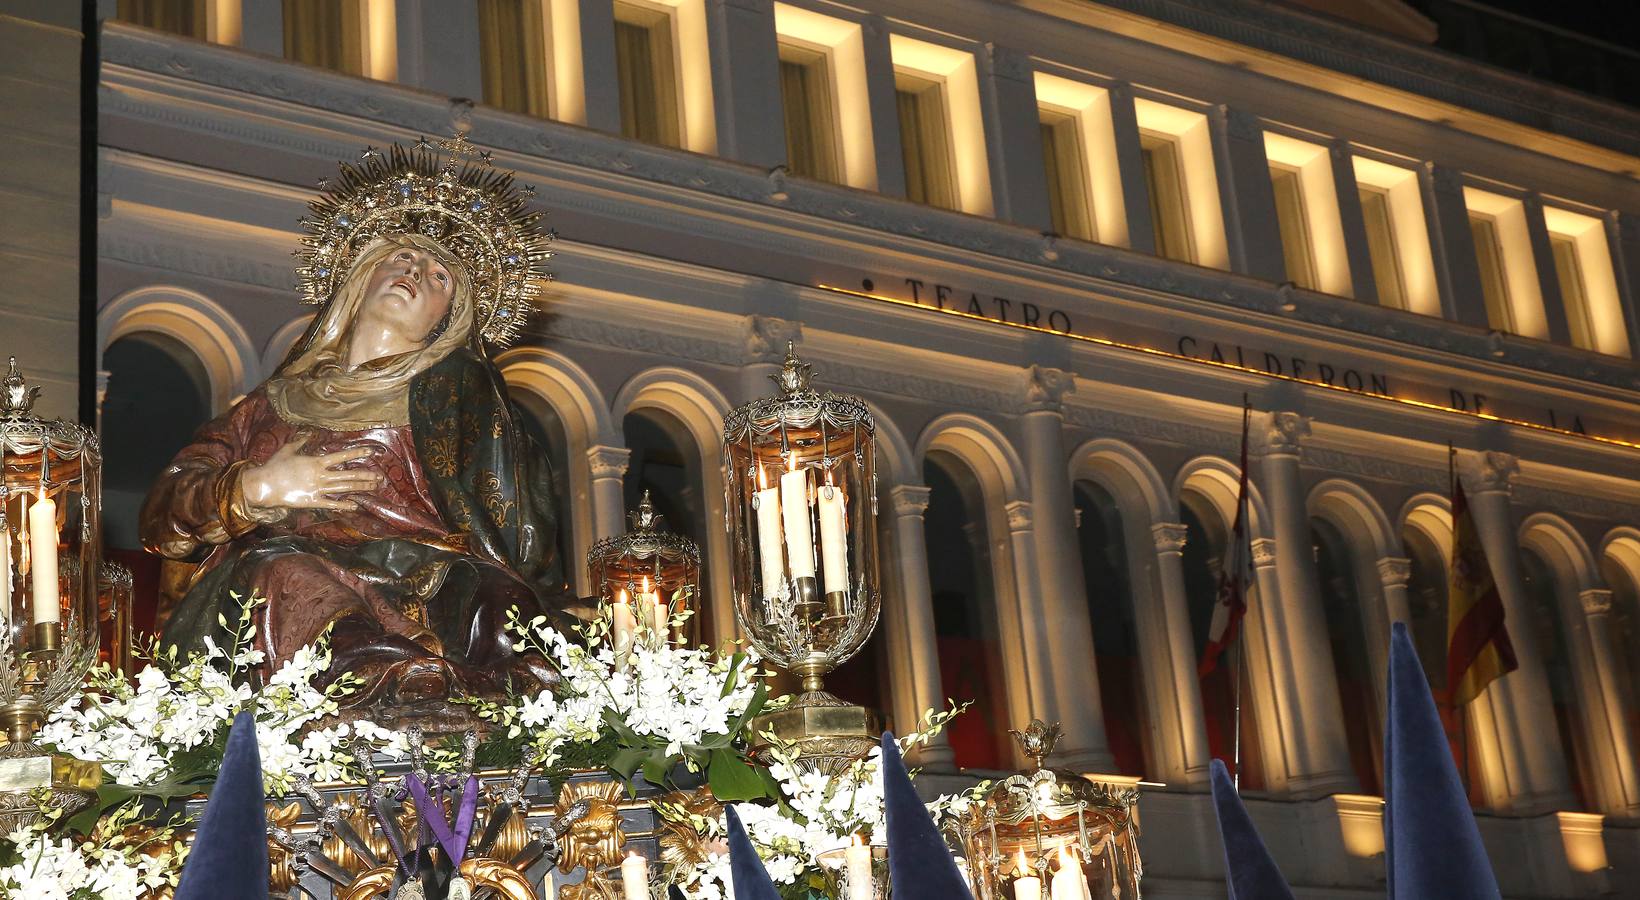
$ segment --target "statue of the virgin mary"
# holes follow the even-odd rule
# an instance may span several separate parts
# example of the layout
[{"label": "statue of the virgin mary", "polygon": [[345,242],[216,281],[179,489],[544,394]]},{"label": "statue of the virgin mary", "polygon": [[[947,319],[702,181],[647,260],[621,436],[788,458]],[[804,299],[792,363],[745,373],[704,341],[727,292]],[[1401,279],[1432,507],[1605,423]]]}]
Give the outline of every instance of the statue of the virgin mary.
[{"label": "statue of the virgin mary", "polygon": [[305,299],[324,307],[273,376],[204,428],[162,473],[142,509],[142,535],[148,549],[171,559],[199,560],[199,572],[164,627],[163,642],[190,648],[227,640],[218,616],[235,623],[245,597],[266,599],[254,612],[255,643],[271,673],[330,628],[332,679],[347,671],[363,680],[350,705],[414,706],[460,693],[487,693],[554,680],[541,659],[514,653],[505,623],[510,609],[526,620],[569,607],[547,459],[523,430],[484,343],[502,344],[514,334],[546,279],[547,240],[509,175],[462,162],[470,147],[461,136],[443,143],[448,160],[422,142],[413,150],[369,151],[312,205],[298,274]]}]

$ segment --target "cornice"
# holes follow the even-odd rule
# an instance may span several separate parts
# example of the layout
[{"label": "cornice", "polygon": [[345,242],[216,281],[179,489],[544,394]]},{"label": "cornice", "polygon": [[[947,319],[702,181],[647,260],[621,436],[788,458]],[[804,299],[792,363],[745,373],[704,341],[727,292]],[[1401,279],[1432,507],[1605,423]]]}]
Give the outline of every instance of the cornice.
[{"label": "cornice", "polygon": [[554,190],[554,203],[567,208],[617,214],[643,202],[646,224],[742,242],[747,222],[758,222],[771,243],[784,240],[780,232],[799,234],[810,243],[882,249],[885,235],[942,245],[956,255],[907,242],[894,249],[926,259],[988,257],[987,269],[1052,285],[1245,320],[1250,325],[1295,333],[1305,326],[1332,333],[1342,331],[1454,357],[1434,364],[1521,376],[1524,370],[1632,391],[1640,387],[1640,373],[1633,365],[1531,339],[1493,336],[1480,329],[1300,290],[1284,298],[1279,286],[1231,273],[1186,265],[1115,247],[1058,239],[1004,222],[919,206],[893,197],[773,174],[733,161],[640,144],[584,128],[467,106],[408,87],[365,80],[115,25],[105,31],[102,116],[163,123],[193,134],[211,135],[327,161],[351,156],[359,142],[446,131],[454,120],[470,117],[477,140],[513,155],[526,180],[556,169],[575,190]]},{"label": "cornice", "polygon": [[1189,29],[1204,35],[1272,53],[1529,127],[1631,155],[1640,155],[1640,114],[1628,107],[1450,53],[1290,7],[1250,0],[1100,0],[1100,5]]}]

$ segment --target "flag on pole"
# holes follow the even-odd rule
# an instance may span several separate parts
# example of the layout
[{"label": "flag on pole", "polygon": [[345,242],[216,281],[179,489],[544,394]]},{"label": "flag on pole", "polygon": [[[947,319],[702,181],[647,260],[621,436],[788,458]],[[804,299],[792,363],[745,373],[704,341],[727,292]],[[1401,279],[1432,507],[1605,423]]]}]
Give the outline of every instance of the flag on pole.
[{"label": "flag on pole", "polygon": [[1246,588],[1251,554],[1248,538],[1248,519],[1249,479],[1248,450],[1251,407],[1245,400],[1239,466],[1239,483],[1236,512],[1230,542],[1220,571],[1217,594],[1207,640],[1198,668],[1198,677],[1203,678],[1215,670],[1220,657],[1236,640],[1242,620],[1246,612]]},{"label": "flag on pole", "polygon": [[1463,489],[1461,479],[1453,477],[1451,511],[1453,523],[1453,536],[1448,602],[1447,688],[1454,706],[1460,706],[1474,699],[1492,681],[1517,668],[1518,664],[1505,624],[1505,610]]}]

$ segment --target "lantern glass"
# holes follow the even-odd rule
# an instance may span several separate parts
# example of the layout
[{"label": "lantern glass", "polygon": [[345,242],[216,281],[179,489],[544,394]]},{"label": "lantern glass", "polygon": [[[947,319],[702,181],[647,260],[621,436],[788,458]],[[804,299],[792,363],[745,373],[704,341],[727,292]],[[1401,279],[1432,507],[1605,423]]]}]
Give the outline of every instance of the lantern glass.
[{"label": "lantern glass", "polygon": [[[654,601],[664,605],[664,614],[671,624],[669,638],[691,645],[700,639],[700,627],[698,622],[701,557],[699,546],[687,538],[664,530],[663,517],[656,513],[646,490],[637,510],[628,514],[632,529],[621,535],[597,541],[588,552],[589,579],[597,590],[600,603],[607,605],[624,598],[629,602],[643,602],[647,594],[653,594]],[[688,611],[691,615],[683,616],[680,626],[679,614]]]},{"label": "lantern glass", "polygon": [[1074,772],[1044,767],[1043,762],[1058,736],[1058,728],[1036,720],[1028,731],[1013,733],[1037,761],[1035,771],[1002,779],[971,807],[956,829],[973,878],[975,897],[980,900],[1122,900],[1138,897],[1142,866],[1137,843],[1137,789],[1094,782]]},{"label": "lantern glass", "polygon": [[733,556],[731,577],[737,623],[762,656],[804,678],[805,692],[820,692],[822,676],[857,653],[875,628],[879,612],[875,445],[873,417],[862,399],[810,389],[810,369],[790,348],[778,381],[782,394],[745,405],[726,416],[724,439],[727,523]]},{"label": "lantern glass", "polygon": [[77,689],[96,658],[99,641],[98,603],[100,563],[100,453],[96,437],[80,426],[59,420],[47,422],[31,413],[39,388],[28,388],[13,360],[0,390],[0,565],[0,635],[0,716],[8,732],[8,753],[33,752],[29,737],[49,712]]}]

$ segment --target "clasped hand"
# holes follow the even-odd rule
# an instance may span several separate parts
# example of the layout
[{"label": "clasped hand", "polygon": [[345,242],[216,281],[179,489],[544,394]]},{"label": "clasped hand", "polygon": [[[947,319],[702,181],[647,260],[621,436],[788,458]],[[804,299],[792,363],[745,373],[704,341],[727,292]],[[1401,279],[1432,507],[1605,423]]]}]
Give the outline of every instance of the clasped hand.
[{"label": "clasped hand", "polygon": [[241,475],[241,490],[246,507],[254,513],[276,513],[292,509],[312,509],[346,511],[357,509],[356,501],[340,498],[345,494],[372,490],[379,485],[382,476],[373,471],[342,468],[345,464],[368,457],[374,452],[369,447],[355,447],[317,455],[308,455],[301,451],[312,435],[301,431],[284,444],[262,465],[245,467]]}]

